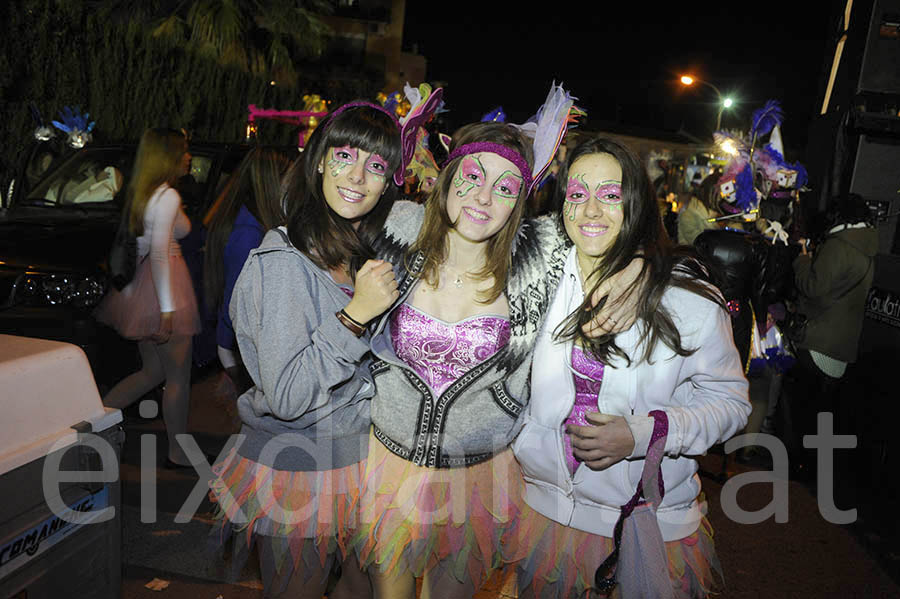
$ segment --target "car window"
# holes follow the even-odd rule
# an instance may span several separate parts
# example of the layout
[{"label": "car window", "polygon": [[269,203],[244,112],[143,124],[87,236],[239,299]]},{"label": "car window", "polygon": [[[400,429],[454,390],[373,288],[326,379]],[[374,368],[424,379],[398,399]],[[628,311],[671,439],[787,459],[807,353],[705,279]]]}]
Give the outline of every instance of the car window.
[{"label": "car window", "polygon": [[86,151],[78,153],[49,175],[29,193],[24,203],[61,206],[72,205],[85,206],[110,203],[123,192],[133,159],[133,151],[121,148],[107,148],[95,151]]}]

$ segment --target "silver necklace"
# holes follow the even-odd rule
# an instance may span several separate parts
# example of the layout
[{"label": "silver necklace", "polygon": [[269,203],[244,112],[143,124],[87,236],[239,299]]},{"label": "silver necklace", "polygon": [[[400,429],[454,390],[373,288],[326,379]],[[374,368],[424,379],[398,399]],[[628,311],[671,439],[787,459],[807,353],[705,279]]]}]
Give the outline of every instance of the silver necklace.
[{"label": "silver necklace", "polygon": [[462,277],[458,274],[457,274],[455,279],[454,284],[456,288],[462,288],[463,284]]},{"label": "silver necklace", "polygon": [[576,259],[577,264],[579,273],[581,276],[581,282],[583,291],[586,290],[588,277],[585,274],[582,267],[581,262]]}]

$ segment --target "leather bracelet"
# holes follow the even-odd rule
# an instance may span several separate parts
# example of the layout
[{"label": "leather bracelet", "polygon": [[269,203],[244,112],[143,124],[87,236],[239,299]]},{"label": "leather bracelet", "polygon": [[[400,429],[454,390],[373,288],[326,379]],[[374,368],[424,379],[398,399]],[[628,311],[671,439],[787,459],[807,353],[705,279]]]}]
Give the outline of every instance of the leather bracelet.
[{"label": "leather bracelet", "polygon": [[357,337],[360,337],[365,333],[366,327],[352,318],[342,309],[334,314],[341,323]]},{"label": "leather bracelet", "polygon": [[359,327],[365,329],[366,325],[358,321],[352,317],[347,313],[345,309],[342,309],[341,312],[347,319],[354,324]]}]

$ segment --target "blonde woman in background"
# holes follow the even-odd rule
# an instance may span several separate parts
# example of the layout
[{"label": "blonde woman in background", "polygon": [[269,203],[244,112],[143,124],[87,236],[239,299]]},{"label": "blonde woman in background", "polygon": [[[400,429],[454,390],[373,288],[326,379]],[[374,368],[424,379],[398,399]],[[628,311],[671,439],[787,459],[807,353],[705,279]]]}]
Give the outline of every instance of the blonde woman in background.
[{"label": "blonde woman in background", "polygon": [[190,461],[175,436],[186,433],[189,408],[192,338],[200,329],[200,321],[192,282],[178,242],[190,232],[191,224],[183,209],[180,195],[173,187],[177,179],[189,170],[191,158],[184,134],[175,130],[156,128],[144,132],[138,147],[133,174],[128,186],[125,207],[128,226],[137,239],[137,268],[133,279],[122,291],[112,290],[96,310],[97,320],[112,327],[123,337],[137,341],[142,364],[141,369],[119,382],[103,399],[105,406],[124,409],[160,384],[165,383],[162,406],[168,441],[166,468],[190,467]]}]

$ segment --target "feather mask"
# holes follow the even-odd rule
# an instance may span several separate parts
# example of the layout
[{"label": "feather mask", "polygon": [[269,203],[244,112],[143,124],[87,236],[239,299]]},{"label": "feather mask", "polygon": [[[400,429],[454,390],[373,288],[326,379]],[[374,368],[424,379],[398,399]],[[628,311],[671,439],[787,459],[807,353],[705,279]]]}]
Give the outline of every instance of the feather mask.
[{"label": "feather mask", "polygon": [[776,100],[769,100],[764,106],[753,113],[750,133],[751,143],[751,148],[759,138],[770,133],[775,126],[780,126],[783,120],[783,112],[780,103]]}]

